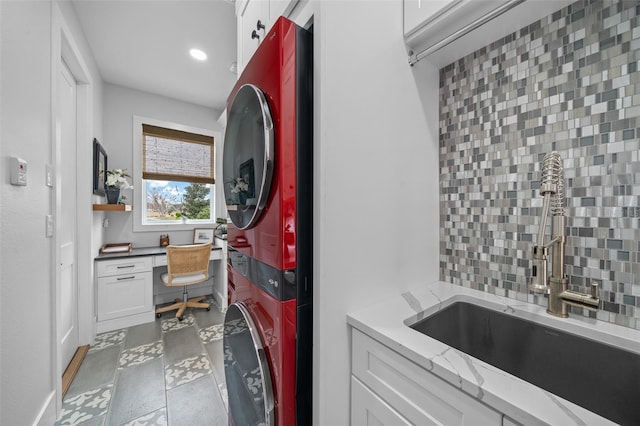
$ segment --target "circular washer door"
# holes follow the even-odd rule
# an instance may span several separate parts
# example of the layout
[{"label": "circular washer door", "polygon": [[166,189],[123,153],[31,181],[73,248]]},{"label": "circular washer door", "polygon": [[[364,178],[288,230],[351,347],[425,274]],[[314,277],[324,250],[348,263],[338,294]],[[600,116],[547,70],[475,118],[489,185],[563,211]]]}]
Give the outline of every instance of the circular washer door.
[{"label": "circular washer door", "polygon": [[264,94],[259,88],[251,84],[246,84],[239,89],[232,101],[228,117],[223,150],[223,176],[225,200],[229,215],[234,225],[240,229],[250,228],[257,222],[268,200],[273,172],[274,131],[272,116]]},{"label": "circular washer door", "polygon": [[224,351],[224,362],[225,376],[228,395],[229,414],[232,420],[229,424],[242,425],[275,425],[274,402],[274,397],[267,357],[258,332],[247,308],[241,302],[230,305],[225,316],[223,345]]}]

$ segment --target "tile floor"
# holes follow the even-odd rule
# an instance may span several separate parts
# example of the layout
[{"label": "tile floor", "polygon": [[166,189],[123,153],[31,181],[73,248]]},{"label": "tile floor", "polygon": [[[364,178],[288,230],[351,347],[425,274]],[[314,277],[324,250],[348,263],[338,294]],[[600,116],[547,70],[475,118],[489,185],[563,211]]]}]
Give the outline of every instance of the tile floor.
[{"label": "tile floor", "polygon": [[222,341],[224,315],[211,297],[207,300],[211,305],[211,310],[189,309],[185,312],[183,321],[179,322],[172,313],[166,313],[154,322],[98,335],[81,366],[63,402],[62,413],[55,425],[74,425],[98,426],[127,425],[143,426],[150,425],[227,425],[227,402],[224,375]]}]

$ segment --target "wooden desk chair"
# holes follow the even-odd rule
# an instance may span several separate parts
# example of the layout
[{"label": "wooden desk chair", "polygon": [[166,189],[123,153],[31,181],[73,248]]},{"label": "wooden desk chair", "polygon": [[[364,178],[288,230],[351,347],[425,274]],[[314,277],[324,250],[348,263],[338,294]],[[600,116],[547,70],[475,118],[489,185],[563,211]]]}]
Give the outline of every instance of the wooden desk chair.
[{"label": "wooden desk chair", "polygon": [[167,259],[167,273],[161,274],[161,280],[165,286],[183,286],[183,299],[176,298],[174,304],[156,309],[156,317],[159,318],[163,312],[177,310],[175,317],[182,321],[185,309],[189,307],[198,308],[205,308],[208,312],[210,309],[210,304],[201,302],[206,296],[188,299],[187,286],[203,282],[209,279],[209,262],[212,244],[209,243],[205,244],[177,246],[170,245],[166,247]]}]

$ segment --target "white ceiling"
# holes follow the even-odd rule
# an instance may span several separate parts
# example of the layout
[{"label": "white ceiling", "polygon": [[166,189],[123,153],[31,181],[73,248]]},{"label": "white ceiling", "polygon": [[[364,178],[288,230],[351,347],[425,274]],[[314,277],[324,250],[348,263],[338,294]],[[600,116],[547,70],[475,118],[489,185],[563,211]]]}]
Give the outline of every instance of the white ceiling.
[{"label": "white ceiling", "polygon": [[[226,99],[236,79],[236,75],[229,70],[231,65],[236,59],[236,30],[235,7],[232,0],[71,0],[74,6],[102,77],[105,82],[156,94],[216,109],[222,111],[225,107]],[[189,51],[193,46],[207,52],[208,60],[200,63],[190,57]]]}]

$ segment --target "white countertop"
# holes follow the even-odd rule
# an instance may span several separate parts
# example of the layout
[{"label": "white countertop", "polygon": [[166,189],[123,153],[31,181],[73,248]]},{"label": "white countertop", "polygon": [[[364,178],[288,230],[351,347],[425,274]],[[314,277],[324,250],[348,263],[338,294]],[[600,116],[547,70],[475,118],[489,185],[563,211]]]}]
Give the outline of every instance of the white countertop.
[{"label": "white countertop", "polygon": [[593,339],[635,352],[640,354],[640,331],[606,322],[580,317],[558,318],[547,314],[545,308],[534,304],[507,298],[442,282],[435,282],[388,299],[383,303],[349,314],[348,323],[467,393],[522,424],[575,425],[613,424],[606,419],[564,399],[416,331],[407,326],[457,301],[466,301],[488,307],[561,330]]}]

